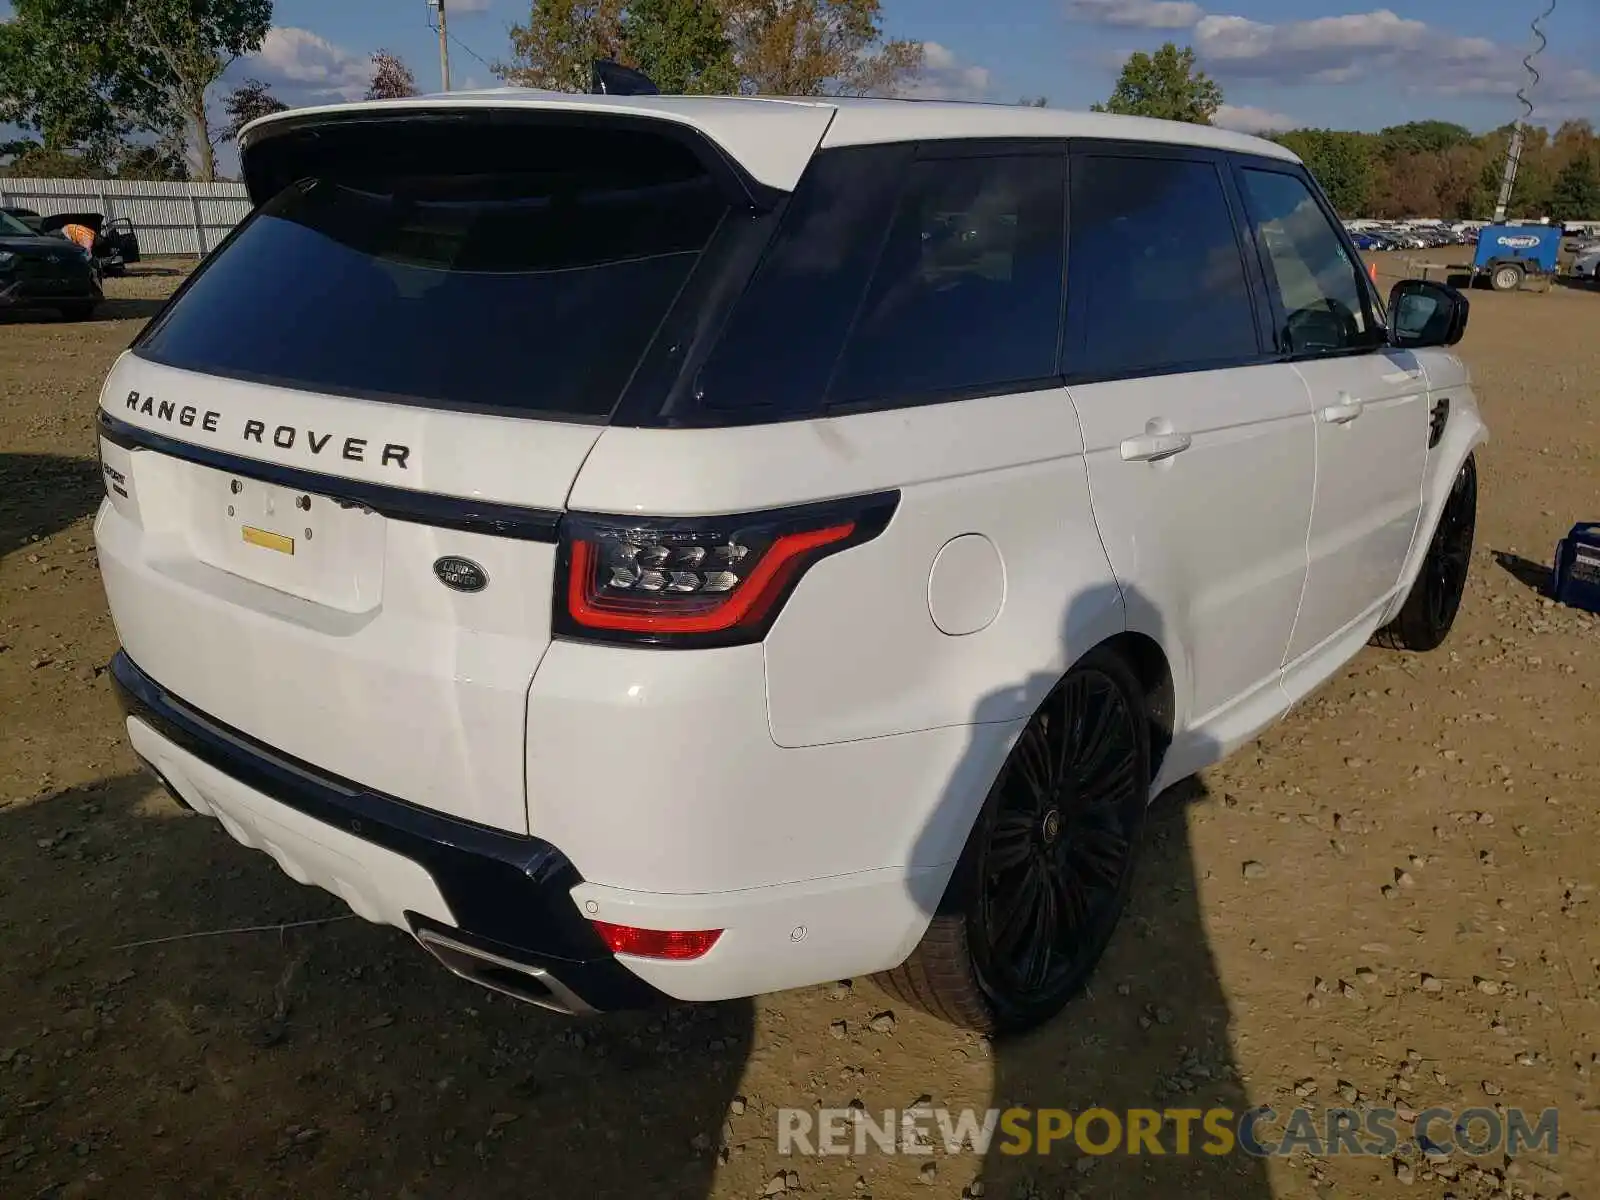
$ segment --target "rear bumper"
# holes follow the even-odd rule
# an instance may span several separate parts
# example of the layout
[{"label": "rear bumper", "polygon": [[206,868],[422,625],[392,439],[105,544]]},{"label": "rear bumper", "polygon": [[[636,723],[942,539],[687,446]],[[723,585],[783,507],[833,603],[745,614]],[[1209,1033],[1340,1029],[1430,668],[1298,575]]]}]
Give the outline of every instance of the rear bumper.
[{"label": "rear bumper", "polygon": [[109,667],[135,749],[183,804],[220,820],[236,841],[271,854],[291,877],[338,894],[363,918],[407,929],[447,967],[480,983],[559,1011],[578,1012],[651,1007],[665,996],[620,963],[577,909],[571,890],[584,882],[562,852],[540,839],[502,832],[432,812],[289,758],[187,706],[119,652]]},{"label": "rear bumper", "polygon": [[[794,882],[699,892],[646,891],[585,880],[568,855],[544,839],[497,830],[419,807],[292,758],[192,707],[142,671],[124,651],[109,666],[133,747],[181,804],[219,820],[236,842],[269,853],[292,879],[333,892],[365,919],[407,930],[448,968],[472,981],[569,1014],[650,1007],[666,999],[715,1002],[870,974],[897,966],[914,949],[940,899],[951,864],[859,870]],[[720,929],[723,935],[707,954],[688,961],[613,955],[598,936],[591,918],[648,929]],[[631,815],[612,813],[606,824],[629,829],[618,845],[665,844],[659,832]]]}]

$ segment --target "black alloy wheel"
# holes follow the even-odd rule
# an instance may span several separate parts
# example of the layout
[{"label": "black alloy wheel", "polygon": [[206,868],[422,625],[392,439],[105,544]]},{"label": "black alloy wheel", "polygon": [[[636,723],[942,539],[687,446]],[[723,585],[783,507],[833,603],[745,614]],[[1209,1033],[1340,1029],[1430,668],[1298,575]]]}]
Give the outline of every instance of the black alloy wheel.
[{"label": "black alloy wheel", "polygon": [[1399,614],[1374,637],[1375,643],[1388,648],[1425,652],[1440,647],[1453,627],[1464,595],[1474,545],[1478,489],[1475,458],[1469,454],[1453,482],[1418,575]]},{"label": "black alloy wheel", "polygon": [[1021,734],[997,786],[994,807],[979,854],[980,893],[974,947],[980,982],[999,1013],[1056,1009],[1082,986],[1102,952],[1121,909],[1148,798],[1140,733],[1141,720],[1129,697],[1110,674],[1091,666],[1073,671]]}]

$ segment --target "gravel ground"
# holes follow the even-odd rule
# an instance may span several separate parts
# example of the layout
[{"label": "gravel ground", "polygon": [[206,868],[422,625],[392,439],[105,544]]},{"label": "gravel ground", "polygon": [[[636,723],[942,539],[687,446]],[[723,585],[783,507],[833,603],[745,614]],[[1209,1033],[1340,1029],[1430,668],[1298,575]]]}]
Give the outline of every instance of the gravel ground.
[{"label": "gravel ground", "polygon": [[[1600,1195],[1600,941],[1596,921],[1600,621],[1542,599],[1537,575],[1572,522],[1600,516],[1600,293],[1568,287],[1526,296],[1477,293],[1464,345],[1494,437],[1481,454],[1479,542],[1462,618],[1445,649],[1424,657],[1369,650],[1261,741],[1159,801],[1132,908],[1087,996],[1040,1034],[992,1044],[899,1008],[866,980],[721,1006],[576,1022],[515,1005],[447,976],[398,932],[368,926],[165,799],[127,751],[102,666],[116,647],[94,562],[89,520],[99,495],[90,418],[104,371],[179,277],[174,267],[111,282],[103,318],[84,325],[0,315],[0,947],[0,1195],[23,1197],[578,1197],[940,1196],[1128,1198],[1410,1196],[1467,1199]],[[998,1154],[779,1156],[777,1109],[860,1104],[871,1112],[921,1103],[952,1107],[1273,1108],[1560,1108],[1559,1151],[1427,1159],[1337,1156]]]}]

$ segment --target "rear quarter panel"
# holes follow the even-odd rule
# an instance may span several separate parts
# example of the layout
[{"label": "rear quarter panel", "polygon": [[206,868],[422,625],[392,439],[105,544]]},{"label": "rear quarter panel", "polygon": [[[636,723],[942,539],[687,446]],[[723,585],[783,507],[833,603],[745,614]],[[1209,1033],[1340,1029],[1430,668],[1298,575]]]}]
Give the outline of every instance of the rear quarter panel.
[{"label": "rear quarter panel", "polygon": [[[722,430],[664,431],[613,428],[602,435],[573,490],[571,508],[670,515],[744,511],[895,488],[901,503],[887,530],[871,542],[824,560],[808,571],[765,640],[765,663],[772,737],[782,747],[812,746],[1027,716],[1081,653],[1124,628],[1122,603],[1092,517],[1080,427],[1064,390],[1051,390],[812,421]],[[946,633],[936,624],[931,607],[952,596],[993,616],[971,632]],[[990,544],[984,549],[934,569],[946,545],[971,534]]]}]

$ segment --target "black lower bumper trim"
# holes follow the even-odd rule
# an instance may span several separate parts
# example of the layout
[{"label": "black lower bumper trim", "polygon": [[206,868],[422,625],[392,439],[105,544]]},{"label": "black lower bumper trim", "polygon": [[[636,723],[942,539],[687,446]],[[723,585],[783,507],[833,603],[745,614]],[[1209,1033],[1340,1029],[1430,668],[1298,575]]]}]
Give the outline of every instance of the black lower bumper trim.
[{"label": "black lower bumper trim", "polygon": [[641,1008],[661,1003],[666,997],[617,962],[590,923],[577,910],[569,891],[583,880],[571,862],[551,843],[452,818],[333,775],[278,751],[191,708],[138,668],[121,650],[110,663],[110,673],[124,711],[225,775],[307,816],[414,861],[429,873],[466,936],[552,974],[596,1011]]}]

